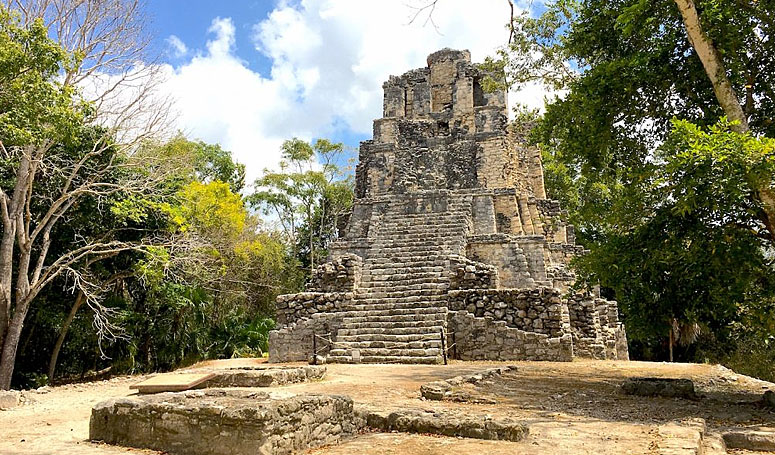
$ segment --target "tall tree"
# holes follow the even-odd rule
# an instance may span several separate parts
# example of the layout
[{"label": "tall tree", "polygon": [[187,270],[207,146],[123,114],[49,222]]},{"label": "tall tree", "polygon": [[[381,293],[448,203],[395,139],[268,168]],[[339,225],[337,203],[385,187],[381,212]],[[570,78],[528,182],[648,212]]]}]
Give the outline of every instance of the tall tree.
[{"label": "tall tree", "polygon": [[296,138],[284,142],[282,149],[282,159],[279,171],[264,170],[264,175],[255,182],[256,191],[248,197],[249,202],[262,210],[265,214],[276,217],[291,244],[295,245],[310,274],[326,251],[327,243],[321,246],[316,245],[321,238],[335,238],[338,221],[352,205],[352,182],[343,172],[337,162],[343,156],[344,146],[340,143],[332,143],[325,139],[318,139],[312,144]]},{"label": "tall tree", "polygon": [[[764,250],[775,245],[771,191],[775,182],[771,143],[760,137],[775,134],[775,96],[772,73],[766,69],[775,65],[772,18],[775,8],[771,2],[732,2],[668,0],[588,0],[582,1],[556,0],[539,16],[521,15],[514,18],[515,37],[499,63],[510,82],[540,81],[567,92],[550,102],[533,136],[543,146],[550,194],[565,201],[585,243],[593,252],[581,260],[583,273],[616,290],[637,336],[656,332],[666,335],[674,320],[688,324],[699,322],[718,328],[737,317],[732,310],[758,298],[767,299],[759,278],[773,270]],[[677,117],[698,125],[672,122]]]},{"label": "tall tree", "polygon": [[[139,31],[143,24],[138,2],[90,0],[38,0],[26,2],[8,2],[14,9],[2,8],[1,65],[3,116],[0,133],[7,172],[0,195],[3,219],[3,236],[0,246],[0,338],[0,390],[10,386],[20,334],[31,302],[51,281],[64,274],[71,274],[77,282],[82,282],[74,265],[89,258],[112,255],[119,251],[138,248],[138,244],[107,237],[83,239],[56,257],[49,257],[53,231],[84,198],[106,199],[122,194],[154,192],[161,175],[172,166],[145,156],[142,160],[132,154],[140,142],[158,132],[166,121],[166,104],[152,99],[159,79],[154,74],[136,70],[136,59],[148,43]],[[77,147],[77,153],[68,155],[59,153],[58,145]],[[48,38],[46,24],[50,28],[59,45]],[[86,101],[76,94],[76,88],[88,93]]]}]

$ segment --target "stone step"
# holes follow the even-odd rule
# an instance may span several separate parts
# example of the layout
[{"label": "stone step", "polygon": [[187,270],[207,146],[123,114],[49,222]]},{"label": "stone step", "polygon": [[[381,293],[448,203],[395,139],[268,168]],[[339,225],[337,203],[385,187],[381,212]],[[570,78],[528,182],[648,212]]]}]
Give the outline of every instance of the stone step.
[{"label": "stone step", "polygon": [[391,328],[379,327],[349,328],[340,328],[337,333],[337,337],[342,336],[356,335],[373,334],[404,335],[421,335],[440,334],[443,325],[437,325],[435,326],[405,327],[395,327]]},{"label": "stone step", "polygon": [[359,296],[366,296],[374,292],[387,293],[395,297],[430,296],[436,296],[446,294],[446,290],[444,289],[427,288],[417,285],[413,285],[401,287],[393,286],[386,286],[381,284],[378,286],[359,287],[356,291],[356,298]]},{"label": "stone step", "polygon": [[361,273],[373,272],[396,273],[410,273],[415,271],[422,272],[430,272],[443,273],[448,267],[444,264],[428,266],[410,267],[401,267],[400,264],[375,264],[372,266],[364,266]]},{"label": "stone step", "polygon": [[427,254],[429,255],[415,256],[407,256],[403,261],[398,262],[394,259],[383,257],[368,258],[364,263],[370,266],[381,264],[393,264],[419,266],[433,266],[446,264],[449,260],[450,254]]},{"label": "stone step", "polygon": [[434,348],[438,349],[442,348],[442,343],[440,338],[436,340],[400,341],[363,340],[353,341],[338,341],[334,344],[342,349],[373,349],[377,348],[392,349],[423,349]]},{"label": "stone step", "polygon": [[343,322],[339,330],[365,329],[408,329],[432,327],[440,326],[444,323],[445,318],[441,316],[423,320],[424,319],[409,321],[393,321],[389,320],[377,321],[351,322],[343,321]]},{"label": "stone step", "polygon": [[[361,287],[368,289],[374,286],[388,286],[393,289],[398,286],[405,286],[405,288],[395,290],[440,289],[446,289],[449,282],[449,277],[419,278],[410,279],[406,278],[402,279],[391,278],[388,276],[375,276],[365,282],[362,282]],[[418,288],[411,288],[412,285],[421,286]]]},{"label": "stone step", "polygon": [[386,304],[382,303],[358,305],[354,306],[351,311],[345,312],[348,314],[350,313],[376,311],[395,311],[399,310],[409,312],[422,310],[427,312],[440,311],[437,309],[442,308],[441,313],[445,307],[441,305],[446,304],[446,301],[440,300],[435,300],[431,301],[426,301],[407,303],[390,303]]},{"label": "stone step", "polygon": [[[360,356],[360,363],[389,364],[401,363],[418,364],[439,364],[443,362],[441,355],[440,354],[436,356],[416,357],[392,356]],[[355,363],[350,356],[329,356],[327,358],[328,363]]]},{"label": "stone step", "polygon": [[440,272],[423,272],[403,274],[391,273],[385,272],[383,273],[370,273],[366,276],[370,278],[369,282],[373,285],[380,281],[385,281],[394,282],[399,281],[406,282],[406,284],[418,284],[423,282],[438,283],[446,281],[447,275]]},{"label": "stone step", "polygon": [[345,318],[354,317],[389,317],[409,315],[435,314],[440,313],[445,313],[448,311],[446,307],[434,306],[412,307],[406,307],[393,305],[389,308],[375,308],[371,309],[361,308],[355,308],[351,310],[339,312],[336,313],[337,315]]},{"label": "stone step", "polygon": [[[440,355],[442,350],[438,347],[420,348],[404,348],[397,349],[379,348],[371,348],[359,349],[361,357],[391,356],[410,357],[427,357]],[[352,348],[347,347],[330,349],[329,356],[347,356],[351,355]]]},{"label": "stone step", "polygon": [[348,343],[359,342],[380,341],[400,343],[425,342],[431,342],[435,340],[441,341],[441,337],[440,332],[433,334],[370,334],[348,335],[343,335],[337,334],[336,341],[338,343]]},{"label": "stone step", "polygon": [[354,308],[359,304],[413,304],[428,303],[446,301],[447,299],[446,293],[435,296],[391,296],[391,293],[387,292],[373,292],[367,294],[357,295],[355,299],[356,302]]},{"label": "stone step", "polygon": [[359,289],[359,295],[364,298],[388,298],[433,296],[435,297],[446,296],[448,292],[448,287],[447,283],[436,283],[437,287],[429,287],[430,285],[419,284],[405,285],[388,284],[384,282],[379,282],[374,285]]},{"label": "stone step", "polygon": [[343,319],[343,326],[352,327],[352,324],[361,323],[368,323],[407,322],[418,323],[424,321],[433,321],[444,320],[446,317],[446,311],[438,311],[434,312],[418,312],[399,314],[365,315],[365,311],[353,316],[345,316]]}]

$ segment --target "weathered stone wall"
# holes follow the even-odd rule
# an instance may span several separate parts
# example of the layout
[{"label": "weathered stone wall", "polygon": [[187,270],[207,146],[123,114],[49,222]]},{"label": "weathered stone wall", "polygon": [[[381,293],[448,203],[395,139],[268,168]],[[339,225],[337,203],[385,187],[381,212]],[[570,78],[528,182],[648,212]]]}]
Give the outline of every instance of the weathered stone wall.
[{"label": "weathered stone wall", "polygon": [[527,258],[524,252],[510,236],[503,234],[494,234],[490,235],[469,237],[466,256],[475,261],[494,265],[498,271],[500,286],[507,288],[525,288],[534,286],[534,281],[530,274]]},{"label": "weathered stone wall", "polygon": [[562,301],[558,290],[549,288],[538,288],[534,289],[477,289],[449,291],[449,311],[466,311],[480,318],[490,318],[495,321],[503,321],[509,327],[533,333],[543,334],[553,337],[560,337],[566,334],[570,334],[570,322],[567,305]]},{"label": "weathered stone wall", "polygon": [[581,294],[577,294],[568,299],[568,305],[571,329],[574,343],[574,351],[577,356],[601,359],[605,359],[605,346],[602,334],[600,322],[594,300],[591,296],[585,296]]},{"label": "weathered stone wall", "polygon": [[311,292],[331,293],[336,292],[352,292],[359,285],[361,276],[362,262],[361,258],[354,254],[346,254],[335,258],[330,261],[318,266],[314,272],[309,288]]},{"label": "weathered stone wall", "polygon": [[[343,317],[341,312],[334,312],[330,313],[316,313],[308,319],[301,319],[294,323],[269,332],[269,362],[306,362],[312,360],[313,346],[313,336],[316,335],[327,338],[328,334],[335,334],[342,324]],[[315,343],[318,355],[325,356],[332,349],[330,344],[319,337]]]},{"label": "weathered stone wall", "polygon": [[467,310],[450,312],[448,319],[449,330],[454,333],[454,344],[453,355],[462,360],[524,360],[547,361],[571,361],[573,357],[573,347],[570,333],[558,337],[551,337],[545,334],[526,332],[516,328],[508,327],[505,321],[497,321],[489,317],[477,317]]},{"label": "weathered stone wall", "polygon": [[303,293],[282,295],[278,296],[276,300],[276,316],[278,325],[286,325],[295,323],[300,320],[312,317],[314,315],[324,313],[333,313],[343,311],[351,307],[354,294],[351,292],[335,292],[331,293],[313,292],[301,292]]},{"label": "weathered stone wall", "polygon": [[498,272],[495,266],[474,261],[459,255],[453,255],[450,260],[450,279],[449,290],[476,289],[496,289],[499,285]]},{"label": "weathered stone wall", "polygon": [[221,369],[215,369],[216,376],[206,382],[206,387],[211,388],[244,387],[271,387],[322,379],[326,372],[326,366],[310,365],[287,367],[268,367],[263,365],[259,367],[231,368],[225,370]]},{"label": "weathered stone wall", "polygon": [[209,389],[182,393],[167,393],[138,397],[113,399],[100,403],[93,408],[90,423],[90,439],[125,446],[164,451],[176,454],[204,455],[287,454],[334,443],[356,432],[358,428],[351,399],[345,396],[303,395],[281,399],[270,399],[267,394],[249,391]]}]

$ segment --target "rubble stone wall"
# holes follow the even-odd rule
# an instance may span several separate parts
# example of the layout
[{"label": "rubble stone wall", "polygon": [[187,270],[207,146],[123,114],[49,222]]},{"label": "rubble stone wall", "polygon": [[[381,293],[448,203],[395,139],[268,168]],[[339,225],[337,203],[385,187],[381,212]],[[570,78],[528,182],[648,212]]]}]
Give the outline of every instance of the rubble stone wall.
[{"label": "rubble stone wall", "polygon": [[545,334],[528,332],[516,328],[508,327],[505,321],[496,321],[489,317],[477,317],[467,311],[450,312],[448,319],[449,329],[454,332],[454,341],[453,356],[462,360],[523,360],[546,361],[571,361],[573,357],[573,346],[570,334],[566,334],[561,337],[551,337]]},{"label": "rubble stone wall", "polygon": [[360,257],[354,254],[346,254],[338,257],[317,267],[313,275],[312,283],[310,285],[310,291],[324,293],[343,292],[354,291],[360,282],[361,275],[362,261]]},{"label": "rubble stone wall", "polygon": [[276,298],[276,317],[278,325],[283,325],[293,324],[300,320],[309,318],[316,314],[327,313],[333,313],[348,310],[352,305],[352,301],[354,296],[353,292],[301,292],[303,293],[281,295]]},{"label": "rubble stone wall", "polygon": [[449,311],[466,311],[480,318],[490,318],[495,321],[504,321],[507,327],[515,328],[528,332],[547,335],[553,337],[560,337],[566,334],[570,334],[570,322],[567,305],[563,302],[558,291],[550,288],[538,288],[534,289],[478,289],[449,291]]},{"label": "rubble stone wall", "polygon": [[[305,362],[311,360],[313,351],[313,339],[315,335],[328,339],[329,334],[334,334],[338,331],[343,319],[342,313],[318,313],[307,319],[301,319],[294,323],[269,332],[269,362]],[[314,345],[317,349],[317,355],[326,356],[331,349],[331,344],[319,337]]]},{"label": "rubble stone wall", "polygon": [[449,288],[452,290],[477,289],[493,289],[498,288],[499,281],[497,268],[495,266],[474,261],[462,256],[456,255],[451,257],[450,262],[450,283]]}]

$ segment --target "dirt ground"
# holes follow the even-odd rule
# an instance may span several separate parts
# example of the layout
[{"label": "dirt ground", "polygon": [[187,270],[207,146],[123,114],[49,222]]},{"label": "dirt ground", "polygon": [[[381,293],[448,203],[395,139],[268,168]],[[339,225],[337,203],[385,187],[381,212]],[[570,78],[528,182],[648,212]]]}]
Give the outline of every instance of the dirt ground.
[{"label": "dirt ground", "polygon": [[[325,380],[269,389],[281,393],[331,393],[349,395],[358,403],[384,409],[409,408],[428,410],[454,409],[481,415],[504,416],[520,419],[529,426],[530,436],[519,443],[391,433],[372,433],[360,435],[341,444],[309,451],[316,455],[335,455],[377,453],[400,455],[509,454],[653,454],[659,424],[695,416],[706,419],[709,431],[717,432],[729,427],[775,427],[775,413],[755,404],[765,390],[775,390],[775,385],[740,375],[722,367],[709,365],[598,361],[575,361],[570,363],[532,362],[454,362],[448,366],[380,365],[329,365]],[[91,406],[106,398],[133,395],[128,386],[145,378],[137,376],[117,378],[107,381],[50,388],[25,394],[35,402],[7,411],[0,411],[0,454],[151,454],[156,452],[127,449],[88,442],[88,424]],[[520,367],[514,371],[469,387],[469,393],[494,399],[496,404],[479,404],[426,401],[421,398],[419,388],[423,383],[477,372],[490,367],[508,364]],[[702,398],[698,400],[635,397],[622,394],[617,387],[625,378],[638,376],[688,378],[693,380]],[[208,362],[192,369],[258,365],[254,359]]]}]

